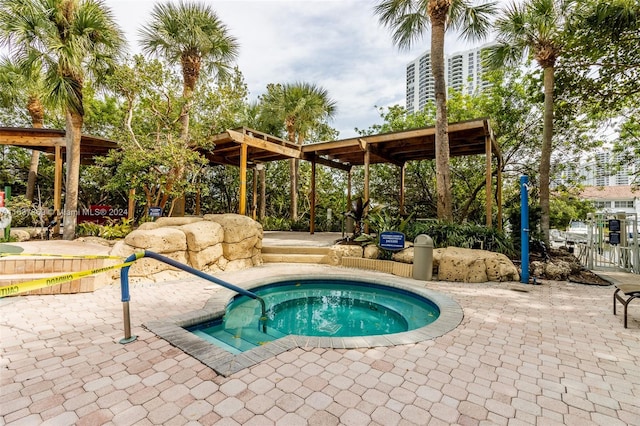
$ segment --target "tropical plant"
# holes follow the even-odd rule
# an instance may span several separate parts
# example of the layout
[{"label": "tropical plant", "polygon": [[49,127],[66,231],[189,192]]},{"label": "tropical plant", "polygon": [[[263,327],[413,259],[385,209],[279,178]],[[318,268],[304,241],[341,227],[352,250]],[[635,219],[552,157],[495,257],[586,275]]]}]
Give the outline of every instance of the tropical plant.
[{"label": "tropical plant", "polygon": [[[312,132],[321,133],[329,130],[326,126],[326,121],[333,117],[336,111],[336,104],[329,96],[328,91],[312,84],[299,82],[290,84],[268,84],[266,93],[260,97],[261,113],[262,117],[270,117],[273,127],[284,126],[288,140],[299,145],[303,144]],[[290,216],[292,221],[296,221],[298,217],[299,159],[290,159]]]},{"label": "tropical plant", "polygon": [[[33,128],[42,128],[44,124],[44,109],[43,100],[45,99],[43,75],[38,63],[33,63],[31,68],[27,69],[22,69],[11,62],[10,58],[3,58],[0,64],[0,102],[5,108],[16,103],[23,103],[31,120],[31,124]],[[37,177],[40,154],[40,150],[32,149],[26,193],[26,197],[29,201],[33,201]]]},{"label": "tropical plant", "polygon": [[469,0],[382,0],[375,8],[375,13],[379,15],[380,22],[391,29],[394,43],[401,48],[409,48],[413,42],[421,40],[426,31],[431,31],[431,65],[435,85],[436,127],[435,141],[437,202],[437,213],[439,218],[453,221],[452,207],[451,180],[449,168],[449,143],[447,134],[448,118],[447,114],[444,51],[445,32],[449,28],[460,31],[463,38],[469,40],[485,38],[491,27],[491,19],[496,7],[494,1],[474,6]]},{"label": "tropical plant", "polygon": [[541,214],[541,228],[543,240],[548,246],[550,223],[550,187],[551,157],[553,149],[554,119],[554,87],[556,62],[563,51],[565,25],[575,3],[574,1],[560,0],[528,0],[522,3],[513,2],[509,4],[495,23],[498,45],[490,49],[487,58],[488,63],[494,67],[507,65],[520,66],[523,57],[533,57],[543,71],[544,103],[543,130],[539,168],[539,190]]},{"label": "tropical plant", "polygon": [[156,206],[163,208],[171,201],[170,213],[173,209],[175,200],[186,194],[195,193],[195,179],[206,162],[203,156],[179,138],[180,124],[176,121],[180,117],[179,98],[175,93],[180,84],[178,76],[158,60],[148,61],[138,54],[129,62],[117,67],[109,80],[109,84],[113,91],[123,98],[122,106],[125,132],[121,137],[120,150],[111,152],[102,164],[114,170],[108,183],[109,189],[136,188],[143,194],[147,207]]},{"label": "tropical plant", "polygon": [[349,210],[344,213],[345,217],[350,219],[353,221],[354,227],[353,237],[358,237],[364,230],[364,221],[367,213],[367,209],[370,203],[370,199],[365,201],[362,197],[357,197],[351,201],[351,205]]},{"label": "tropical plant", "polygon": [[488,228],[484,226],[469,223],[455,224],[447,221],[435,220],[427,221],[415,221],[408,224],[405,231],[407,239],[413,241],[418,235],[423,234],[430,236],[433,240],[435,247],[447,247],[449,246],[467,248],[480,248],[491,251],[499,252],[512,257],[516,254],[511,240],[501,231],[494,228]]},{"label": "tropical plant", "polygon": [[95,236],[107,239],[109,240],[123,238],[132,231],[132,224],[133,220],[124,218],[115,220],[108,217],[106,223],[102,225],[97,223],[89,222],[78,224],[77,233],[82,236]]},{"label": "tropical plant", "polygon": [[143,52],[162,57],[171,64],[180,64],[182,72],[183,84],[182,96],[184,101],[180,115],[181,129],[180,138],[187,142],[189,135],[189,121],[193,95],[202,73],[212,73],[217,76],[224,76],[228,75],[238,54],[239,46],[236,39],[229,34],[228,30],[211,7],[201,2],[180,1],[176,3],[169,1],[154,5],[149,22],[139,31]]},{"label": "tropical plant", "polygon": [[63,239],[74,239],[77,219],[80,160],[80,145],[84,114],[83,92],[90,77],[95,83],[108,72],[110,66],[124,44],[122,33],[117,26],[109,9],[99,0],[0,0],[0,41],[10,49],[10,55],[16,65],[25,71],[41,66],[45,77],[45,90],[51,101],[66,111],[66,142],[67,176],[65,199],[64,230]]}]

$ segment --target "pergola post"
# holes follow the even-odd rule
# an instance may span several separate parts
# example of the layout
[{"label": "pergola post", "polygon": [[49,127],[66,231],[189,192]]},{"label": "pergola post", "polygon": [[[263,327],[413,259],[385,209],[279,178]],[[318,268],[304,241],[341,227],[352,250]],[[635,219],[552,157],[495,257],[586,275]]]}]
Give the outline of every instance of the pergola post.
[{"label": "pergola post", "polygon": [[497,228],[502,231],[503,227],[502,206],[502,168],[503,166],[502,161],[502,157],[498,155],[497,164],[497,183],[496,181],[497,189],[497,210],[498,208],[497,217]]},{"label": "pergola post", "polygon": [[55,236],[59,236],[60,230],[60,223],[62,219],[61,205],[62,189],[62,180],[63,164],[61,150],[61,146],[55,146],[54,151],[54,203],[53,208],[55,217],[57,217],[57,222],[53,229],[53,233]]},{"label": "pergola post", "polygon": [[314,234],[315,232],[316,203],[316,166],[315,155],[311,162],[311,194],[310,205],[310,234]]},{"label": "pergola post", "polygon": [[405,180],[406,162],[403,162],[401,167],[400,168],[400,183],[399,206],[399,211],[401,215],[405,215],[406,214],[405,207]]},{"label": "pergola post", "polygon": [[266,214],[266,173],[264,164],[259,163],[255,166],[259,173],[260,187],[259,215],[258,216],[260,220],[263,220]]},{"label": "pergola post", "polygon": [[492,200],[493,196],[492,189],[492,146],[490,137],[485,137],[486,166],[486,186],[485,190],[486,194],[486,226],[490,228],[492,227]]},{"label": "pergola post", "polygon": [[128,197],[127,218],[129,220],[133,220],[135,216],[135,188],[130,188],[129,191]]},{"label": "pergola post", "polygon": [[257,175],[257,171],[255,167],[254,167],[252,171],[253,184],[252,211],[252,219],[255,220],[257,219],[257,208],[258,210],[257,203],[257,186],[258,182]]},{"label": "pergola post", "polygon": [[239,215],[246,215],[247,191],[247,150],[248,152],[247,144],[243,143],[240,146],[240,177],[239,208]]},{"label": "pergola post", "polygon": [[[370,176],[370,149],[368,145],[367,146],[364,155],[364,200],[365,204],[369,200],[370,196],[369,180]],[[365,234],[369,232],[369,226],[365,223],[364,230]],[[366,216],[369,209],[368,204],[364,210],[363,214]]]},{"label": "pergola post", "polygon": [[347,174],[347,185],[346,204],[347,202],[346,210],[348,213],[351,209],[351,205],[352,199],[351,201],[352,189],[352,169],[349,169],[348,173]]}]

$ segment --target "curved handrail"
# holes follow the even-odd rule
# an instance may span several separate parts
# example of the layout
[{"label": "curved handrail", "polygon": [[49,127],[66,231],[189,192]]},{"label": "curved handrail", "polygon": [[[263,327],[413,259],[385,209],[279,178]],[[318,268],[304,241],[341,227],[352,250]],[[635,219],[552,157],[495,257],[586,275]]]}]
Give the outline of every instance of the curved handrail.
[{"label": "curved handrail", "polygon": [[[217,278],[167,257],[151,251],[144,250],[135,253],[129,256],[124,263],[132,263],[136,260],[146,257],[152,258],[184,271],[192,274],[211,282],[215,283],[238,293],[259,301],[261,305],[261,317],[259,320],[259,329],[261,324],[262,332],[266,334],[266,323],[267,319],[265,302],[261,297],[252,292]],[[135,340],[137,336],[131,336],[130,325],[129,305],[130,298],[128,273],[131,265],[129,264],[121,269],[121,300],[123,304],[124,325],[125,329],[125,337],[119,343],[128,343]]]}]

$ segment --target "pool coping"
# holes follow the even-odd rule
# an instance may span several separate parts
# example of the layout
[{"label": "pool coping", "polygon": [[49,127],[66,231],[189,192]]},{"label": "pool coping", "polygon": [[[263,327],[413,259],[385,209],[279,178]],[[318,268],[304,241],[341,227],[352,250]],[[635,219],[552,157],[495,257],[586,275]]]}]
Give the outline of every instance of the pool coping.
[{"label": "pool coping", "polygon": [[[462,321],[464,314],[459,304],[448,296],[418,285],[421,281],[389,275],[371,276],[356,276],[352,273],[340,273],[327,276],[331,280],[352,280],[372,284],[383,285],[415,293],[432,301],[440,311],[439,317],[433,322],[423,327],[408,331],[394,334],[351,337],[319,337],[291,335],[272,341],[250,350],[237,354],[233,354],[202,339],[185,328],[219,318],[224,314],[227,305],[237,293],[224,288],[208,299],[204,307],[175,317],[147,322],[144,327],[214,370],[225,377],[297,347],[309,347],[343,349],[365,348],[411,344],[433,339],[443,335],[456,328]],[[255,279],[244,283],[242,287],[249,290],[256,287],[275,283],[284,280],[318,279],[323,277],[306,274],[296,275],[286,275]]]}]

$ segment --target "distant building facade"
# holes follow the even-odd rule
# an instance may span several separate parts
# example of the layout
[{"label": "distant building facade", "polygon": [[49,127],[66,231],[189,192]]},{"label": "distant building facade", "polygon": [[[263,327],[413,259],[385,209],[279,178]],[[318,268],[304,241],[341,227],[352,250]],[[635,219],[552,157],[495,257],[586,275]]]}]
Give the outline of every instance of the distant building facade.
[{"label": "distant building facade", "polygon": [[591,201],[596,209],[597,213],[607,214],[614,213],[625,213],[630,214],[634,213],[640,216],[640,189],[636,189],[638,183],[634,179],[640,172],[640,160],[633,163],[619,159],[618,154],[608,147],[594,154],[591,160],[578,165],[572,172],[574,180],[584,186],[580,194],[580,198]]},{"label": "distant building facade", "polygon": [[[481,78],[484,71],[481,61],[482,51],[493,44],[487,44],[479,47],[445,56],[445,77],[448,88],[452,88],[467,94],[473,94],[478,93],[487,87],[488,83]],[[431,57],[430,50],[428,50],[406,66],[406,108],[408,113],[413,113],[423,109],[429,101],[435,101],[435,94],[434,81],[431,68]]]}]

